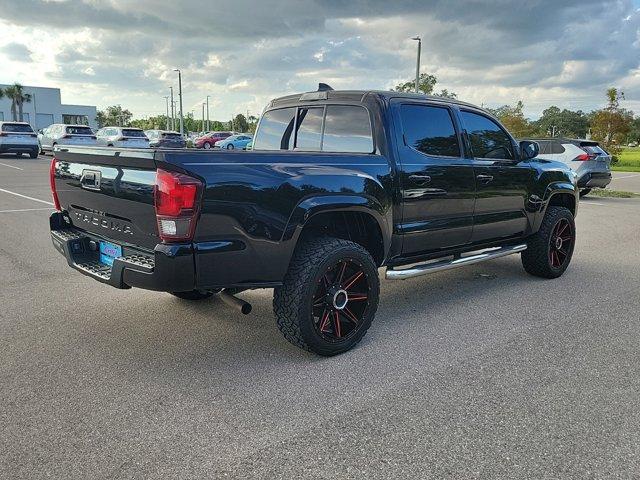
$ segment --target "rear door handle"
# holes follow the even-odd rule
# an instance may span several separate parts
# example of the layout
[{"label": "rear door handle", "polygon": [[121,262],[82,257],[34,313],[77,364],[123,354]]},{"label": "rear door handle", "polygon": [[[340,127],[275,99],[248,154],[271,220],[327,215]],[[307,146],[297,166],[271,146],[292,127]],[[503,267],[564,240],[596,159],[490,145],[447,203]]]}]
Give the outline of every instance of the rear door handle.
[{"label": "rear door handle", "polygon": [[489,183],[493,180],[494,177],[491,175],[483,175],[481,174],[476,176],[477,180],[484,184]]},{"label": "rear door handle", "polygon": [[409,179],[410,180],[416,183],[416,184],[423,185],[430,183],[431,179],[431,177],[427,175],[411,175],[410,174]]}]

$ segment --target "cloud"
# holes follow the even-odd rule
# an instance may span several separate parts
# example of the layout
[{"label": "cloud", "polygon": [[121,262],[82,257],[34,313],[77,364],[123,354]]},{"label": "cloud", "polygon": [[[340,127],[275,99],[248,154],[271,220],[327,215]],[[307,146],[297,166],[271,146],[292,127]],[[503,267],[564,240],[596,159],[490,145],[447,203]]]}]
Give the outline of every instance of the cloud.
[{"label": "cloud", "polygon": [[33,52],[25,45],[20,43],[12,42],[0,47],[0,54],[3,54],[10,60],[18,62],[31,62],[32,60],[31,56]]},{"label": "cloud", "polygon": [[[37,61],[49,66],[43,75],[21,81],[32,83],[43,78],[102,106],[107,102],[122,103],[141,115],[164,112],[164,98],[169,85],[178,85],[174,68],[182,68],[185,104],[194,104],[209,93],[216,99],[216,113],[225,118],[248,107],[256,114],[268,99],[283,94],[314,89],[321,80],[337,88],[387,89],[413,77],[416,44],[408,38],[417,34],[423,38],[422,69],[438,75],[438,87],[457,92],[461,99],[492,106],[524,100],[527,114],[535,116],[551,103],[568,108],[594,109],[602,104],[606,87],[624,85],[630,106],[639,105],[640,14],[629,0],[508,1],[415,0],[379,1],[297,0],[266,2],[243,0],[196,0],[164,3],[160,9],[154,0],[68,1],[0,0],[0,23],[16,29],[25,44],[12,44],[0,48],[0,55],[15,61],[16,55],[2,49],[17,45],[37,53]],[[46,48],[38,48],[42,37],[50,38]]]}]

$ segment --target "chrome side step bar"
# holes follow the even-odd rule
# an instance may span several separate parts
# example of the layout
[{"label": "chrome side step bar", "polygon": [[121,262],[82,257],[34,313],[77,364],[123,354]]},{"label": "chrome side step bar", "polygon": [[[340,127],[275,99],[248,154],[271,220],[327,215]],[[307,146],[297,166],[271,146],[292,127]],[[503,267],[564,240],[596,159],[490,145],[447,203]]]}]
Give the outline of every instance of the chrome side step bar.
[{"label": "chrome side step bar", "polygon": [[450,260],[445,260],[429,263],[418,264],[411,267],[397,270],[395,269],[386,269],[386,279],[405,279],[446,270],[469,265],[521,252],[527,248],[527,244],[520,244],[511,246],[498,247],[494,249],[486,250],[476,254],[465,257],[461,257]]}]

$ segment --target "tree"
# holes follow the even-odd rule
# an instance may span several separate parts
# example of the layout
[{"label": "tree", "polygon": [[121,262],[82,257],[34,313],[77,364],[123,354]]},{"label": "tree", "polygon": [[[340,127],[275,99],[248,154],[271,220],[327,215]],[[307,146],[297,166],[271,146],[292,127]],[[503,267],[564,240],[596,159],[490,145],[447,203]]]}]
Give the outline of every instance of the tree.
[{"label": "tree", "polygon": [[640,117],[636,117],[633,121],[631,125],[630,131],[628,135],[628,141],[631,142],[636,142],[636,143],[640,142]]},{"label": "tree", "polygon": [[621,146],[624,142],[631,129],[633,122],[633,112],[620,107],[620,100],[624,98],[624,94],[615,88],[609,88],[606,93],[608,103],[605,108],[592,112],[591,121],[591,128],[592,138],[600,142],[602,146],[612,154],[613,159],[612,163],[616,163],[621,150]]},{"label": "tree", "polygon": [[528,137],[536,135],[536,129],[530,120],[524,117],[523,111],[524,105],[521,100],[517,102],[515,106],[504,105],[495,109],[486,109],[499,119],[501,123],[505,126],[510,133],[516,137]]},{"label": "tree", "polygon": [[103,110],[97,111],[96,120],[99,126],[99,127],[110,126],[128,126],[133,116],[133,115],[128,109],[124,109],[119,105],[113,105],[115,106],[110,106]]},{"label": "tree", "polygon": [[11,101],[11,112],[13,121],[23,121],[23,104],[30,102],[32,97],[31,94],[25,93],[22,84],[16,83],[4,89],[4,93]]},{"label": "tree", "polygon": [[[421,73],[419,76],[418,88],[419,92],[427,95],[432,94],[433,91],[437,82],[437,77],[433,75],[425,73]],[[415,92],[415,80],[411,80],[397,85],[394,90],[398,92]]]},{"label": "tree", "polygon": [[238,114],[232,120],[233,124],[233,128],[237,131],[242,132],[247,132],[249,127],[246,117],[242,114]]},{"label": "tree", "polygon": [[543,135],[582,138],[586,136],[589,126],[589,118],[585,113],[579,110],[573,111],[565,109],[561,110],[556,106],[551,106],[544,110],[540,119],[533,122],[536,127]]}]

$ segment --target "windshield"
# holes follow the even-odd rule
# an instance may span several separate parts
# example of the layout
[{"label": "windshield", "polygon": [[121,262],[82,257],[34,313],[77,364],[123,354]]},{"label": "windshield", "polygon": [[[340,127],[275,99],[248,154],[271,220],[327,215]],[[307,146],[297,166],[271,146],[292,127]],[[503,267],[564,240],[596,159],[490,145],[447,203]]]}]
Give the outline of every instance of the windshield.
[{"label": "windshield", "polygon": [[33,131],[30,125],[26,124],[14,124],[8,123],[10,124],[3,124],[2,127],[2,131],[6,132],[25,133],[33,133]]},{"label": "windshield", "polygon": [[178,133],[163,133],[163,138],[171,140],[181,140],[182,138],[180,134]]}]

